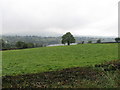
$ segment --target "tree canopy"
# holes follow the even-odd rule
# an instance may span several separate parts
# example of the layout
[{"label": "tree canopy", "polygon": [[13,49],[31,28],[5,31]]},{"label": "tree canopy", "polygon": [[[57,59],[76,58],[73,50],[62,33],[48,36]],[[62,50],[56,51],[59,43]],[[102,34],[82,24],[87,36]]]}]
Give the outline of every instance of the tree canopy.
[{"label": "tree canopy", "polygon": [[98,39],[96,43],[101,43],[101,39]]},{"label": "tree canopy", "polygon": [[120,42],[120,38],[118,37],[119,38],[115,38],[116,43],[117,42]]},{"label": "tree canopy", "polygon": [[75,43],[75,39],[71,33],[69,32],[68,32],[62,36],[62,42],[61,40],[62,44],[68,43],[66,44],[70,45],[70,43]]},{"label": "tree canopy", "polygon": [[0,39],[0,47],[4,47],[5,45],[5,41],[2,39]]},{"label": "tree canopy", "polygon": [[16,47],[19,48],[27,48],[27,44],[25,42],[19,41],[17,42],[16,43]]}]

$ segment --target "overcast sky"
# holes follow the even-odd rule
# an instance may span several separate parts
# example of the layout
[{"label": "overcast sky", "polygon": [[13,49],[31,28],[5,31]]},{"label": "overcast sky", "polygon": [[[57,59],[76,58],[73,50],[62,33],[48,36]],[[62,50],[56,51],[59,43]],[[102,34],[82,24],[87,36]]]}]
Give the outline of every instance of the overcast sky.
[{"label": "overcast sky", "polygon": [[88,36],[118,36],[118,1],[120,0],[1,0],[0,11],[1,9],[0,16],[0,28],[2,31],[0,34],[4,34],[25,35],[33,35],[48,36],[52,36],[61,35],[67,32],[71,32],[73,35]]}]

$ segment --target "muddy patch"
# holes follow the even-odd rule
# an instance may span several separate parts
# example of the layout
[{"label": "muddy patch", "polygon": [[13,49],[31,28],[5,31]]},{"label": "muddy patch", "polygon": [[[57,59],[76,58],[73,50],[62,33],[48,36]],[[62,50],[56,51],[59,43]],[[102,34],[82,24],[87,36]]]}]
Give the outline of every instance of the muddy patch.
[{"label": "muddy patch", "polygon": [[58,85],[62,85],[72,83],[78,80],[79,79],[85,79],[93,81],[97,79],[98,75],[101,76],[102,76],[102,72],[97,71],[94,69],[90,67],[78,67],[74,68],[69,68],[58,71],[44,72],[45,73],[31,74],[24,75],[12,76],[4,76],[2,80],[3,80],[3,88],[22,88],[29,87],[36,88],[38,87],[42,88],[49,87],[53,87],[52,85],[56,84]]}]

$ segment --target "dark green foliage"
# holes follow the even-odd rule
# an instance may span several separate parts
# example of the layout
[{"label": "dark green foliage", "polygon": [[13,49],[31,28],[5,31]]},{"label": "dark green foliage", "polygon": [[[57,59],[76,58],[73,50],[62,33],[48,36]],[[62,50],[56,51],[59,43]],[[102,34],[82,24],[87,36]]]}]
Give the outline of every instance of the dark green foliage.
[{"label": "dark green foliage", "polygon": [[3,39],[9,41],[9,43],[15,45],[16,43],[16,42],[20,41],[24,41],[26,43],[32,43],[37,44],[37,47],[40,47],[44,45],[56,44],[60,44],[61,42],[60,37],[48,37],[34,36],[3,36]]},{"label": "dark green foliage", "polygon": [[5,47],[5,41],[2,39],[0,39],[0,44],[3,46],[1,47]]},{"label": "dark green foliage", "polygon": [[[48,46],[46,45],[55,44],[60,44],[61,42],[61,37],[47,37],[33,36],[4,36],[3,34],[2,39],[5,41],[9,41],[9,45],[10,44],[12,48],[16,48],[15,47],[16,42],[21,41],[25,41],[23,42],[30,43],[28,42],[34,43],[35,47]],[[75,37],[75,41],[76,43],[80,43],[82,41],[88,42],[86,41],[91,40],[94,44],[98,38],[99,39],[100,38],[95,37]],[[115,40],[115,38],[102,38],[100,39],[105,39],[101,41],[105,42],[114,42]]]},{"label": "dark green foliage", "polygon": [[25,42],[19,41],[17,42],[16,43],[16,47],[19,48],[27,48],[27,44]]},{"label": "dark green foliage", "polygon": [[84,44],[84,41],[82,41],[82,44]]},{"label": "dark green foliage", "polygon": [[0,49],[3,50],[7,50],[20,49],[29,48],[40,47],[44,46],[42,44],[32,43],[29,42],[29,43],[21,41],[17,41],[15,45],[10,43],[8,42],[10,41],[5,41],[2,39],[0,39]]},{"label": "dark green foliage", "polygon": [[0,39],[0,48],[1,50],[3,46],[4,48],[5,44],[5,43],[3,39]]},{"label": "dark green foliage", "polygon": [[0,39],[0,49],[1,49],[5,48],[6,44],[4,40],[2,39]]},{"label": "dark green foliage", "polygon": [[16,44],[16,47],[21,49],[24,48],[22,49],[27,48],[34,48],[34,44],[32,43],[27,43],[20,41],[19,40]]},{"label": "dark green foliage", "polygon": [[62,36],[62,44],[68,43],[66,44],[70,45],[70,43],[75,43],[75,39],[71,33],[69,32],[68,32]]},{"label": "dark green foliage", "polygon": [[115,38],[116,43],[117,42],[120,42],[120,38],[118,37],[119,38]]},{"label": "dark green foliage", "polygon": [[11,46],[8,42],[7,45],[6,43],[4,48],[7,49],[12,48],[12,44]]},{"label": "dark green foliage", "polygon": [[27,43],[27,48],[34,48],[34,44],[32,43]]},{"label": "dark green foliage", "polygon": [[0,49],[7,49],[11,48],[11,45],[7,42],[6,42],[2,39],[0,39]]},{"label": "dark green foliage", "polygon": [[101,43],[101,39],[98,39],[96,43]]},{"label": "dark green foliage", "polygon": [[63,43],[61,44],[65,44],[65,40],[63,38],[61,42]]},{"label": "dark green foliage", "polygon": [[102,64],[96,64],[95,67],[103,68],[104,71],[113,71],[120,70],[120,60],[115,60],[107,62],[106,62]]},{"label": "dark green foliage", "polygon": [[88,41],[88,43],[92,43],[92,41]]}]

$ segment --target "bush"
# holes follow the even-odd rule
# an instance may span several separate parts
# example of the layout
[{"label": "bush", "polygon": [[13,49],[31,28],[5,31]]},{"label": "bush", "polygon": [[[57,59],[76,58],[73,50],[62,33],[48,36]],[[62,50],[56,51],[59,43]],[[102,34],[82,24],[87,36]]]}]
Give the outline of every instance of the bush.
[{"label": "bush", "polygon": [[82,41],[82,44],[84,44],[84,41]]},{"label": "bush", "polygon": [[34,44],[32,43],[27,43],[27,48],[34,48]]},{"label": "bush", "polygon": [[19,41],[15,43],[17,44],[15,46],[18,48],[27,48],[27,44],[25,42]]},{"label": "bush", "polygon": [[20,49],[27,48],[34,48],[36,46],[32,43],[27,43],[20,41],[19,40],[16,44],[16,47]]},{"label": "bush", "polygon": [[88,43],[92,43],[92,41],[88,41]]},{"label": "bush", "polygon": [[98,39],[96,43],[101,43],[101,39]]},{"label": "bush", "polygon": [[118,37],[119,38],[115,38],[115,40],[117,43],[120,42],[120,38]]}]

